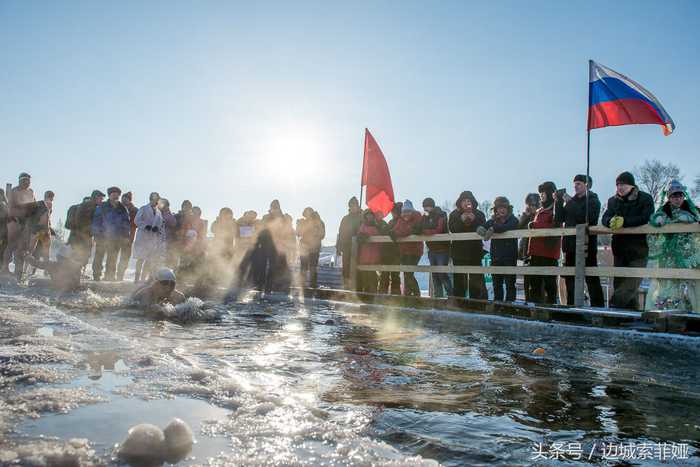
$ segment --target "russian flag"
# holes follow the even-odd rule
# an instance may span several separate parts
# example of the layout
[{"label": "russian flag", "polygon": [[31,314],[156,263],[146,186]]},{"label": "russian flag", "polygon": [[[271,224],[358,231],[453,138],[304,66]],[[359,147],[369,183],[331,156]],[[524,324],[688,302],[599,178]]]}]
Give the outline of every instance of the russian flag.
[{"label": "russian flag", "polygon": [[639,84],[627,77],[591,60],[590,65],[589,100],[588,130],[610,126],[616,126],[634,124],[658,124],[662,126],[665,135],[670,135],[675,128],[675,124],[656,97]]}]

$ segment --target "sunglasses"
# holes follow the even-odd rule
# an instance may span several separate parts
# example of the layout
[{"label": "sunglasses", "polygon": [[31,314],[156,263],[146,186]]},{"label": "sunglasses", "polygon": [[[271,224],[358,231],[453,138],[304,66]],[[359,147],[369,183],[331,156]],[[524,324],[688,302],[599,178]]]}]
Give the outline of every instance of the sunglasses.
[{"label": "sunglasses", "polygon": [[168,280],[164,280],[162,281],[158,281],[158,283],[162,286],[167,287],[165,286],[173,287],[176,285],[175,281]]}]

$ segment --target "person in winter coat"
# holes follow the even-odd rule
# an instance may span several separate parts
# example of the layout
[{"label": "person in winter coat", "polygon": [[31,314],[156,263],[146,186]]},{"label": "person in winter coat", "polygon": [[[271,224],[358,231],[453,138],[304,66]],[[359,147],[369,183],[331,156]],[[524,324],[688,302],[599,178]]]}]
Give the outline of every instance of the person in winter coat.
[{"label": "person in winter coat", "polygon": [[161,198],[159,202],[159,208],[163,217],[164,231],[162,235],[165,247],[164,262],[168,268],[174,268],[177,260],[176,247],[177,249],[177,220],[170,210],[170,204],[169,200],[165,198]]},{"label": "person in winter coat", "polygon": [[336,242],[336,255],[342,255],[343,278],[345,283],[345,288],[349,287],[352,246],[352,238],[356,236],[363,219],[359,203],[356,197],[353,196],[348,203],[349,213],[342,218],[339,229]]},{"label": "person in winter coat", "polygon": [[[420,213],[413,208],[413,203],[409,200],[404,200],[402,208],[401,215],[391,231],[392,239],[400,239],[412,235],[417,235],[421,233],[422,229],[422,217]],[[423,242],[399,242],[400,261],[401,265],[413,266],[417,266],[423,254]],[[404,290],[404,295],[409,296],[420,296],[420,289],[416,280],[413,272],[403,272]]]},{"label": "person in winter coat", "polygon": [[[623,227],[633,227],[647,224],[654,210],[653,198],[647,193],[640,191],[635,182],[634,176],[628,172],[623,172],[616,178],[616,194],[608,200],[606,209],[602,218],[602,224],[614,231]],[[648,252],[647,235],[612,235],[612,249],[615,267],[647,267]],[[638,291],[641,282],[641,278],[630,278],[614,277],[614,291],[611,301],[613,307],[635,310],[639,309]]]},{"label": "person in winter coat", "polygon": [[147,279],[151,271],[160,266],[163,258],[165,245],[163,236],[161,235],[164,230],[164,224],[161,212],[158,206],[160,198],[158,193],[154,192],[149,195],[149,204],[141,207],[138,211],[135,220],[137,226],[137,230],[133,248],[133,256],[137,261],[134,281],[137,282]]},{"label": "person in winter coat", "polygon": [[8,208],[9,214],[7,221],[8,242],[4,253],[3,268],[4,272],[9,272],[8,266],[11,260],[14,259],[15,271],[15,275],[18,281],[22,279],[24,268],[24,260],[25,254],[29,249],[29,244],[31,233],[30,219],[37,205],[33,190],[30,188],[31,178],[29,174],[25,173],[19,175],[18,186],[14,187],[8,194]]},{"label": "person in winter coat", "polygon": [[243,216],[237,221],[238,231],[238,236],[236,244],[236,250],[237,276],[234,282],[234,289],[239,289],[243,287],[252,286],[259,290],[263,290],[265,281],[264,256],[263,252],[258,246],[258,236],[262,226],[261,221],[257,219],[257,213],[254,211],[246,211]]},{"label": "person in winter coat", "polygon": [[325,237],[325,225],[321,219],[317,211],[310,207],[306,207],[302,214],[303,218],[297,221],[296,235],[299,237],[299,250],[300,268],[303,279],[303,284],[306,284],[307,271],[309,274],[309,284],[311,288],[317,288],[318,263],[322,242]]},{"label": "person in winter coat", "polygon": [[[596,194],[590,190],[592,186],[592,179],[584,175],[575,175],[574,180],[574,195],[555,193],[555,223],[560,226],[563,222],[564,227],[573,228],[580,224],[597,225],[600,214],[601,204]],[[586,281],[592,307],[604,307],[604,298],[599,276],[586,276]],[[564,253],[564,266],[574,267],[576,263],[576,236],[564,236],[562,244],[562,249]],[[597,267],[597,254],[598,248],[596,235],[590,235],[588,239],[588,245],[586,261],[586,267]],[[575,277],[566,275],[567,302],[569,306],[574,304]],[[586,218],[586,199],[588,200],[588,218]],[[588,194],[586,198],[586,180],[588,180]]]},{"label": "person in winter coat", "polygon": [[[653,235],[648,236],[651,258],[656,259],[659,268],[700,269],[700,238],[697,234],[689,233]],[[700,313],[700,280],[672,279],[652,279],[646,299],[646,309],[661,310],[678,310]],[[676,180],[671,180],[661,196],[661,201],[666,200],[652,216],[649,222],[653,227],[660,227],[671,224],[697,224],[700,220],[700,212],[687,192],[687,188]]]},{"label": "person in winter coat", "polygon": [[[370,243],[366,241],[370,236],[376,236],[381,234],[383,230],[382,223],[383,214],[380,212],[374,213],[368,209],[364,211],[362,218],[363,220],[357,232],[358,248],[358,265],[373,265],[380,264],[381,260],[381,243]],[[376,271],[358,271],[357,278],[357,291],[365,293],[377,293],[378,276]]]},{"label": "person in winter coat", "polygon": [[99,282],[102,278],[103,264],[106,255],[106,260],[104,280],[109,281],[115,281],[118,257],[120,253],[127,249],[130,238],[131,224],[128,211],[120,202],[121,190],[117,187],[111,187],[107,191],[109,200],[97,206],[93,218],[91,227],[96,246],[92,267],[94,280]]},{"label": "person in winter coat", "polygon": [[[489,240],[494,233],[501,233],[518,228],[518,220],[513,214],[513,208],[508,199],[501,196],[495,199],[493,205],[493,217],[483,226],[476,230],[485,240]],[[513,239],[492,239],[490,244],[491,266],[517,266],[518,246],[517,239]],[[516,274],[493,274],[494,301],[504,301],[504,284],[505,286],[505,301],[516,301]]]},{"label": "person in winter coat", "polygon": [[[463,191],[456,202],[456,209],[450,213],[448,221],[449,231],[453,233],[475,232],[478,227],[484,225],[486,221],[484,213],[478,209],[478,203],[471,191]],[[451,242],[451,257],[455,266],[480,266],[484,253],[481,240],[461,240]],[[453,277],[454,283],[454,296],[464,298],[468,288],[470,299],[486,299],[483,274],[475,274],[455,273]]]},{"label": "person in winter coat", "polygon": [[31,230],[31,234],[28,251],[32,252],[33,258],[44,261],[48,261],[50,257],[51,237],[56,234],[51,226],[51,221],[52,209],[55,196],[53,191],[49,190],[44,193],[43,200],[38,202],[30,220]]},{"label": "person in winter coat", "polygon": [[[381,271],[380,274],[378,293],[384,294],[401,295],[401,273],[397,271]],[[400,256],[399,245],[394,242],[381,244],[381,254],[382,260],[381,264],[388,265],[400,265]],[[396,202],[391,211],[391,219],[388,223],[384,221],[382,224],[385,228],[381,235],[390,235],[390,234],[401,215],[401,211],[403,204],[402,202]]]},{"label": "person in winter coat", "polygon": [[174,254],[177,258],[173,261],[179,266],[182,260],[183,250],[188,237],[188,231],[192,230],[193,210],[192,202],[188,200],[184,200],[181,204],[181,208],[179,212],[175,214],[176,224],[176,241]]},{"label": "person in winter coat", "polygon": [[[529,239],[528,253],[531,266],[558,266],[561,247],[561,239],[557,237],[536,237]],[[554,194],[557,190],[554,182],[548,181],[541,184],[538,189],[542,206],[536,211],[533,221],[527,226],[531,229],[547,229],[557,227],[554,217]],[[536,275],[531,277],[530,281],[532,289],[532,301],[536,303],[557,304],[557,276],[549,275]]]},{"label": "person in winter coat", "polygon": [[120,255],[117,270],[117,281],[123,281],[126,269],[127,269],[131,256],[133,244],[137,227],[135,223],[135,220],[138,210],[132,202],[133,196],[132,192],[128,192],[121,195],[121,202],[129,214],[130,222],[130,228],[129,241],[124,243],[120,251]]},{"label": "person in winter coat", "polygon": [[70,209],[67,217],[66,223],[71,232],[68,239],[68,243],[72,248],[72,253],[75,259],[81,262],[84,267],[89,261],[92,250],[93,239],[92,236],[92,222],[97,206],[102,204],[105,196],[105,194],[98,190],[93,190],[90,197],[84,200],[80,205],[76,205],[73,215]]},{"label": "person in winter coat", "polygon": [[291,236],[294,237],[293,229],[290,222],[281,209],[279,201],[275,199],[271,202],[269,212],[262,219],[262,229],[258,237],[258,246],[262,251],[262,263],[263,271],[266,271],[265,278],[265,292],[277,291],[284,292],[288,290],[292,280],[287,258],[287,253],[289,231],[291,231]]},{"label": "person in winter coat", "polygon": [[[436,206],[435,201],[431,198],[425,198],[422,204],[425,213],[422,220],[422,235],[432,235],[448,233],[447,218],[446,213]],[[447,241],[434,241],[432,242],[426,242],[428,249],[428,257],[431,266],[448,266],[450,257],[450,243]],[[435,297],[452,296],[453,291],[451,282],[448,273],[432,273],[433,288]]]},{"label": "person in winter coat", "polygon": [[[541,206],[539,193],[529,193],[525,199],[525,207],[519,218],[518,229],[528,229],[528,225],[533,221],[537,210]],[[528,265],[530,261],[530,257],[528,256],[529,238],[521,238],[519,245],[519,258],[523,263],[524,265]],[[525,275],[523,277],[525,301],[528,302],[532,302],[532,289],[531,276]]]}]

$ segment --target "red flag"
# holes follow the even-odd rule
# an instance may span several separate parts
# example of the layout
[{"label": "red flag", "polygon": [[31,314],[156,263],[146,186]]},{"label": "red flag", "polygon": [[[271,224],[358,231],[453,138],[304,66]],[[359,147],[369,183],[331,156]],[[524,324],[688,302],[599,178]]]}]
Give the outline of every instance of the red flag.
[{"label": "red flag", "polygon": [[361,186],[366,186],[366,204],[373,212],[380,211],[386,216],[390,213],[394,205],[394,196],[390,173],[384,156],[379,146],[367,128],[365,132],[364,156],[361,182]]}]

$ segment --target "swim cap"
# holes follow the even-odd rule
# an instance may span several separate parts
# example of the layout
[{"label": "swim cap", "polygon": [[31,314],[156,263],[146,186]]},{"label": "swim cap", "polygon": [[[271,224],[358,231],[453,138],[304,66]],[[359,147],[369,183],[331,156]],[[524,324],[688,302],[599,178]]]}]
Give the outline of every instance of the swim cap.
[{"label": "swim cap", "polygon": [[176,278],[175,274],[171,269],[167,268],[160,268],[156,273],[155,277],[157,281],[176,281]]}]

